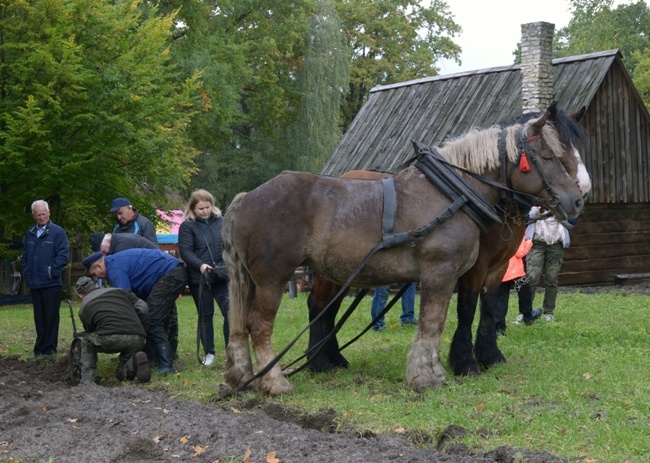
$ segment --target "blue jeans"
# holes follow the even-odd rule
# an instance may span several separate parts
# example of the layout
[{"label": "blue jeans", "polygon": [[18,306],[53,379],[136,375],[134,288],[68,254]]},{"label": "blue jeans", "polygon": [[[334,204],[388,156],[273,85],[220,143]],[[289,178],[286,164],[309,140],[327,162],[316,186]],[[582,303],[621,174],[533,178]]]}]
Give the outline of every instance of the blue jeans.
[{"label": "blue jeans", "polygon": [[[400,317],[401,324],[415,321],[414,308],[416,285],[415,283],[406,283],[401,286],[410,285],[401,297],[402,309],[402,313]],[[382,286],[374,289],[371,311],[371,316],[373,320],[382,312],[387,302],[390,291],[390,286]],[[378,330],[384,328],[384,316],[381,319],[377,320],[373,326],[373,329]]]}]

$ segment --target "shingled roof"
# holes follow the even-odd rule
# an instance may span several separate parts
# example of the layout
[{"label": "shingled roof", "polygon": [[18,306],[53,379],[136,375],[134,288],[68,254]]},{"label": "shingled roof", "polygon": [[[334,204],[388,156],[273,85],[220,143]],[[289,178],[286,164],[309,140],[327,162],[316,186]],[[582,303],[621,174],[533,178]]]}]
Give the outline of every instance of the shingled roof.
[{"label": "shingled roof", "polygon": [[[419,79],[396,84],[376,87],[372,89],[368,98],[323,170],[323,174],[337,176],[354,169],[391,171],[395,172],[401,164],[414,155],[412,140],[418,140],[430,146],[439,145],[448,138],[461,135],[473,128],[484,128],[522,113],[521,65],[511,65]],[[589,105],[611,66],[616,62],[622,66],[621,55],[618,49],[602,52],[557,59],[553,60],[555,99],[562,108],[572,112]]]}]

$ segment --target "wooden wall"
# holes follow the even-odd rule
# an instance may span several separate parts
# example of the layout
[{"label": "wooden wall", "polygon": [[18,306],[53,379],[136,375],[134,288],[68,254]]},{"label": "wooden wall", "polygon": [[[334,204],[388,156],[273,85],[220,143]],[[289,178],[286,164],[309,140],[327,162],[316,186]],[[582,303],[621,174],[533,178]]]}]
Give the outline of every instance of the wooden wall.
[{"label": "wooden wall", "polygon": [[624,204],[587,204],[586,209],[580,216],[577,225],[571,230],[571,246],[567,249],[559,281],[560,286],[573,285],[614,285],[614,274],[650,273],[650,203]]},{"label": "wooden wall", "polygon": [[622,63],[618,59],[604,78],[581,123],[588,135],[588,142],[583,150],[583,159],[592,179],[592,191],[589,196],[589,202],[593,204],[636,203],[650,203],[650,121],[647,112],[628,75],[622,68]]}]

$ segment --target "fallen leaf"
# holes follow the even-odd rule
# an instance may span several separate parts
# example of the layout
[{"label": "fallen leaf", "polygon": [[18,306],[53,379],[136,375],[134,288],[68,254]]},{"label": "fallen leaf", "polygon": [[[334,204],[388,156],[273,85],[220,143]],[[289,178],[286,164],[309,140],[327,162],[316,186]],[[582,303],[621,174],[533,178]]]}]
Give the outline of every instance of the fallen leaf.
[{"label": "fallen leaf", "polygon": [[190,455],[192,456],[190,457],[195,457],[205,452],[205,450],[209,447],[207,446],[203,446],[197,445],[193,447],[194,453]]},{"label": "fallen leaf", "polygon": [[248,448],[244,455],[243,459],[243,463],[253,463],[250,457],[252,453],[252,448]]},{"label": "fallen leaf", "polygon": [[190,382],[188,379],[184,379],[183,381],[183,385],[185,386],[189,386]]},{"label": "fallen leaf", "polygon": [[406,431],[404,427],[400,426],[393,429],[393,431],[394,433],[401,434],[405,432]]},{"label": "fallen leaf", "polygon": [[589,380],[591,377],[592,376],[591,373],[588,372],[583,375],[586,380]]},{"label": "fallen leaf", "polygon": [[163,409],[163,413],[165,414],[169,414],[170,412],[169,410],[165,409]]},{"label": "fallen leaf", "polygon": [[0,447],[5,447],[9,446],[9,442],[7,441],[3,441],[1,442],[0,443]]},{"label": "fallen leaf", "polygon": [[597,461],[596,459],[586,458],[585,458],[584,462],[587,463],[596,463]]},{"label": "fallen leaf", "polygon": [[189,442],[188,435],[185,435],[180,438],[180,443],[184,445],[188,443]]},{"label": "fallen leaf", "polygon": [[484,404],[477,404],[476,409],[478,411],[482,410],[484,408]]},{"label": "fallen leaf", "polygon": [[46,406],[43,406],[42,409],[43,412],[47,412],[47,410]]},{"label": "fallen leaf", "polygon": [[268,453],[266,457],[266,463],[280,463],[281,461],[280,459],[276,457],[276,451],[272,451]]},{"label": "fallen leaf", "polygon": [[170,439],[171,439],[173,434],[172,433],[170,430],[167,434],[167,438]]},{"label": "fallen leaf", "polygon": [[240,413],[240,410],[236,408],[232,407],[231,406],[231,410],[235,413]]},{"label": "fallen leaf", "polygon": [[72,419],[68,418],[70,419],[66,420],[72,423],[75,423],[79,420],[77,419]]},{"label": "fallen leaf", "polygon": [[162,436],[160,435],[158,435],[153,438],[154,443],[158,444],[162,439]]}]

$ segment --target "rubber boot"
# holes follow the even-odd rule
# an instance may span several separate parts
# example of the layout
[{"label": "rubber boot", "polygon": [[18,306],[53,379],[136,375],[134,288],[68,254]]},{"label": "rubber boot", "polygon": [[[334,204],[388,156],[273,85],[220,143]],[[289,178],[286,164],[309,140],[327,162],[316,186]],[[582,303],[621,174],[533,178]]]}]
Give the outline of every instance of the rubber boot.
[{"label": "rubber boot", "polygon": [[178,343],[178,339],[175,340],[177,341],[170,341],[170,343],[173,355],[173,359],[176,360],[178,359],[178,355],[177,351],[179,342]]},{"label": "rubber boot", "polygon": [[163,343],[157,344],[154,346],[158,360],[158,373],[163,376],[175,372],[173,365],[173,354],[171,345],[168,341]]},{"label": "rubber boot", "polygon": [[135,371],[135,376],[140,383],[146,383],[150,381],[151,375],[151,370],[149,361],[147,356],[145,352],[137,352],[132,358]]},{"label": "rubber boot", "polygon": [[156,354],[154,346],[147,342],[145,345],[144,352],[146,353],[148,360],[150,368],[153,368],[157,362]]},{"label": "rubber boot", "polygon": [[94,376],[95,369],[83,368],[82,366],[81,373],[81,377],[80,384],[83,385],[95,384],[94,378],[95,374]]}]

